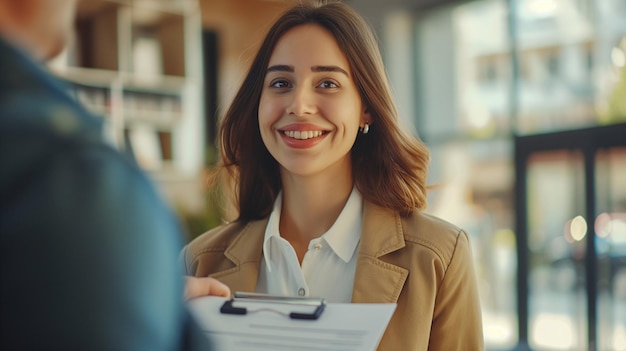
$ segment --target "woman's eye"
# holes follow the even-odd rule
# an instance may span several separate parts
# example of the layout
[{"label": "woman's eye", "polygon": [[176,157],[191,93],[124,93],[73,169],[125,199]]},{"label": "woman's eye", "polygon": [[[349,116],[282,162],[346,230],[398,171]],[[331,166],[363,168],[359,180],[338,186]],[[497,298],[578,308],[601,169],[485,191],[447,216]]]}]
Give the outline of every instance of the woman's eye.
[{"label": "woman's eye", "polygon": [[332,81],[323,81],[319,86],[319,87],[328,89],[329,88],[337,88],[338,86],[339,85]]},{"label": "woman's eye", "polygon": [[285,80],[276,80],[271,82],[270,86],[274,88],[285,88],[289,87],[289,82]]}]

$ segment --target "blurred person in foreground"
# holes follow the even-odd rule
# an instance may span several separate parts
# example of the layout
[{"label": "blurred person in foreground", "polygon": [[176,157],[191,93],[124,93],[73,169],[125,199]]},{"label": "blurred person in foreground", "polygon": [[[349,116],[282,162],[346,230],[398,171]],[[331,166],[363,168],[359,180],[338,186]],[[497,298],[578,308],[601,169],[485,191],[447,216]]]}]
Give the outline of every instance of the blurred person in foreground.
[{"label": "blurred person in foreground", "polygon": [[276,20],[263,41],[248,73],[223,120],[220,132],[222,173],[227,185],[233,184],[238,218],[197,237],[183,251],[186,272],[197,277],[215,277],[235,291],[252,291],[282,295],[322,297],[333,303],[397,303],[396,309],[378,347],[378,351],[480,351],[484,349],[480,304],[468,233],[454,225],[425,213],[429,152],[424,143],[402,130],[374,33],[363,18],[346,4],[334,1],[309,2],[302,0]]},{"label": "blurred person in foreground", "polygon": [[[0,260],[1,264],[0,287],[0,350],[210,350],[211,346],[184,306],[184,281],[178,265],[178,253],[182,244],[182,235],[176,218],[158,195],[154,187],[133,161],[122,156],[102,141],[102,120],[92,116],[65,92],[66,87],[45,72],[41,62],[55,56],[62,50],[71,31],[76,0],[0,0]],[[188,278],[186,298],[207,294],[229,296],[228,288],[215,280]]]}]

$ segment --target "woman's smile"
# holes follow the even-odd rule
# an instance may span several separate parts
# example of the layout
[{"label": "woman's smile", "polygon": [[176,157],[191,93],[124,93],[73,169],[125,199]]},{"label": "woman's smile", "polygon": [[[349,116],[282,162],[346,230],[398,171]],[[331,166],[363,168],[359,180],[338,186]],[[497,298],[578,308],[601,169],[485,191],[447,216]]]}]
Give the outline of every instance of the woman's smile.
[{"label": "woman's smile", "polygon": [[310,148],[321,142],[330,132],[330,131],[308,123],[304,124],[291,124],[277,129],[277,131],[286,145],[291,148],[302,149]]}]

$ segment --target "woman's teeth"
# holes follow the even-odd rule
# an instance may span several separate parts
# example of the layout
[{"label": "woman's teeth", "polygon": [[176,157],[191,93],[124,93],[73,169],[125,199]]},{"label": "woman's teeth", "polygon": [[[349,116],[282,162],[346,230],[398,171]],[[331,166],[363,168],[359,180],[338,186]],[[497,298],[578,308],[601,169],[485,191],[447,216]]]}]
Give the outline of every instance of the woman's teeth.
[{"label": "woman's teeth", "polygon": [[291,138],[303,140],[314,138],[318,137],[322,135],[322,131],[284,131],[283,134]]}]

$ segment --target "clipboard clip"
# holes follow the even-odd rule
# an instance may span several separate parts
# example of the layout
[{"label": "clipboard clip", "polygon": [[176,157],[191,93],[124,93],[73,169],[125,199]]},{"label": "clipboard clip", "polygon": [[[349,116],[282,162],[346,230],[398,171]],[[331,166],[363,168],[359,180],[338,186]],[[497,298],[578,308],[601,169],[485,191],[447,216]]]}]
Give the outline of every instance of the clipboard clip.
[{"label": "clipboard clip", "polygon": [[[250,293],[236,292],[231,299],[224,302],[220,309],[220,313],[227,314],[244,315],[259,311],[271,311],[285,315],[292,319],[311,320],[316,320],[320,317],[326,306],[326,302],[324,298],[305,297],[295,297],[281,296],[258,293]],[[251,307],[236,306],[233,304],[244,305],[248,305]],[[293,311],[284,312],[285,308]],[[256,305],[257,308],[252,308]]]}]

